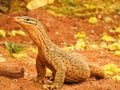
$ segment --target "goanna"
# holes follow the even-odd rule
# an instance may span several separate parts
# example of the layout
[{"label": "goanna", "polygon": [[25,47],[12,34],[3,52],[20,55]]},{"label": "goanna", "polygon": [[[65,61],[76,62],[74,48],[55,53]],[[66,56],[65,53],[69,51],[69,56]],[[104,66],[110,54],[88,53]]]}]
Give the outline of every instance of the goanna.
[{"label": "goanna", "polygon": [[47,86],[50,90],[59,89],[61,89],[64,82],[70,83],[79,82],[86,79],[90,77],[90,75],[95,75],[103,78],[104,76],[104,72],[102,68],[98,66],[90,64],[89,64],[79,55],[69,53],[65,51],[53,43],[48,37],[42,24],[37,20],[27,16],[18,16],[14,18],[15,21],[23,27],[27,31],[29,35],[37,46],[38,46],[38,54],[36,62],[37,76],[38,82],[39,80],[42,84],[43,79],[44,80],[46,72],[46,67],[53,71],[54,80],[52,84]]}]

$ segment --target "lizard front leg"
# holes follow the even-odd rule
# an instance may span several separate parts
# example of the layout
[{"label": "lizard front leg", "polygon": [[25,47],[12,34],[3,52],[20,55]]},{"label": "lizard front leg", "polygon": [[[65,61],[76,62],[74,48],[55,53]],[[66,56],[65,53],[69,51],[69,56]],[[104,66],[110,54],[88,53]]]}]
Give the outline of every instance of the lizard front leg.
[{"label": "lizard front leg", "polygon": [[55,69],[56,73],[55,71],[55,81],[54,79],[53,84],[49,85],[47,85],[44,87],[50,90],[56,90],[61,89],[62,86],[64,82],[65,78],[66,69],[61,61],[62,60],[58,60],[59,62],[58,63],[54,62],[53,65]]},{"label": "lizard front leg", "polygon": [[65,71],[62,69],[58,69],[56,72],[55,79],[52,85],[44,85],[45,90],[49,90],[47,89],[52,90],[59,90],[60,89],[61,90],[61,88],[64,82],[65,76]]},{"label": "lizard front leg", "polygon": [[38,54],[36,62],[37,75],[37,82],[43,83],[44,81],[45,76],[46,72],[46,69],[44,65],[42,64],[41,59],[42,59],[40,55]]},{"label": "lizard front leg", "polygon": [[60,68],[58,69],[57,69],[54,82],[53,82],[52,86],[53,90],[55,88],[59,88],[57,89],[61,88],[64,82],[65,77],[65,73],[64,69]]}]

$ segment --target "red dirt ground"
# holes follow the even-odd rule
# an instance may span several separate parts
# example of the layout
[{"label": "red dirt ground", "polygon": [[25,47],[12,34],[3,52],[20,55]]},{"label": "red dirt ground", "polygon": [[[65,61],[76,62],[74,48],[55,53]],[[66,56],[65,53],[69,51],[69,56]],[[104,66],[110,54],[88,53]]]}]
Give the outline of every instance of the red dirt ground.
[{"label": "red dirt ground", "polygon": [[[43,24],[50,39],[56,44],[60,47],[65,47],[64,43],[68,44],[67,45],[76,43],[76,38],[75,40],[74,35],[78,32],[82,30],[83,31],[87,34],[88,40],[87,38],[88,44],[95,43],[100,43],[101,41],[101,36],[103,32],[106,32],[115,37],[115,34],[110,33],[109,29],[113,29],[116,27],[120,26],[120,17],[114,14],[108,15],[98,15],[99,21],[96,25],[92,25],[88,23],[88,18],[81,18],[75,17],[77,18],[67,17],[56,17],[47,13],[47,12],[41,9],[37,9],[37,10],[27,12],[15,13],[4,15],[0,15],[0,29],[2,29],[6,30],[7,34],[6,38],[0,38],[0,54],[7,60],[6,63],[11,64],[16,64],[25,68],[25,75],[23,78],[17,79],[12,79],[2,76],[0,76],[0,89],[3,90],[43,90],[40,84],[35,82],[34,82],[36,75],[35,63],[35,59],[37,54],[29,51],[29,47],[30,47],[32,40],[28,37],[30,36],[20,36],[10,37],[8,34],[11,30],[22,29],[22,27],[21,27],[13,21],[13,17],[16,16],[27,15],[35,18],[39,20]],[[90,78],[80,83],[71,84],[67,85],[68,84],[64,84],[62,90],[120,90],[120,83],[115,82],[109,77],[104,78],[99,80],[93,77]],[[113,51],[109,51],[105,49],[100,49],[94,50],[84,49],[86,50],[73,51],[83,55],[87,60],[88,61],[99,65],[102,66],[109,63],[113,63],[120,67],[120,57],[115,56]],[[28,58],[16,59],[12,57],[2,43],[2,42],[7,41],[18,43],[23,43],[28,45],[24,47],[24,52],[28,53]],[[103,21],[106,17],[110,17],[112,19],[107,21]],[[32,46],[36,48],[36,47],[33,43]],[[91,32],[94,31],[94,33]]]}]

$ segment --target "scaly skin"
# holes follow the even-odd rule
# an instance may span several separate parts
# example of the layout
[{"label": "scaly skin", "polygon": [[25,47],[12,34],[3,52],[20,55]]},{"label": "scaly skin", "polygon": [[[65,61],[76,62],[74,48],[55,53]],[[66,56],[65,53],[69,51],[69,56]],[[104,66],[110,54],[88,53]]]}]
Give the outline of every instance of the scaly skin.
[{"label": "scaly skin", "polygon": [[38,21],[32,18],[25,16],[17,16],[19,17],[15,17],[14,19],[18,24],[22,25],[24,29],[26,29],[30,36],[34,42],[38,47],[38,54],[36,62],[37,75],[38,81],[42,83],[46,73],[45,74],[46,70],[45,67],[47,67],[51,70],[52,70],[54,78],[55,78],[53,83],[52,85],[48,85],[47,88],[49,88],[51,90],[56,89],[60,89],[62,86],[64,82],[71,83],[75,82],[79,82],[86,79],[90,77],[90,75],[95,75],[100,77],[104,77],[104,73],[102,69],[98,66],[92,65],[91,64],[89,65],[82,57],[82,56],[74,54],[71,54],[65,51],[54,44],[48,37],[42,24]]}]

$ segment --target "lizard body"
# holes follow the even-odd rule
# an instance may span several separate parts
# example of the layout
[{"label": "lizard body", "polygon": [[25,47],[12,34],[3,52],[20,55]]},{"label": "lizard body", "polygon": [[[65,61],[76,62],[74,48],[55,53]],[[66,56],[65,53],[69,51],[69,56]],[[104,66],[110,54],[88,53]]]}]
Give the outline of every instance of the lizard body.
[{"label": "lizard body", "polygon": [[46,69],[44,68],[47,67],[51,70],[52,70],[54,78],[55,78],[53,84],[48,86],[48,88],[54,89],[58,89],[61,88],[64,82],[71,83],[75,82],[79,82],[86,79],[90,77],[91,74],[94,75],[102,77],[104,77],[104,73],[102,69],[98,66],[92,65],[87,63],[80,55],[72,54],[69,53],[65,51],[53,43],[48,37],[42,24],[37,20],[27,16],[17,16],[16,18],[15,16],[15,21],[19,24],[23,26],[23,28],[27,30],[28,33],[34,42],[38,47],[38,54],[36,62],[37,76],[38,80],[41,82],[42,82],[45,76]]}]

